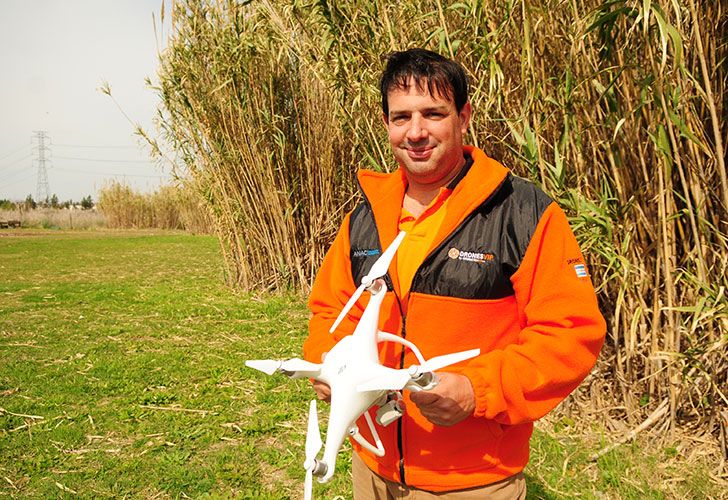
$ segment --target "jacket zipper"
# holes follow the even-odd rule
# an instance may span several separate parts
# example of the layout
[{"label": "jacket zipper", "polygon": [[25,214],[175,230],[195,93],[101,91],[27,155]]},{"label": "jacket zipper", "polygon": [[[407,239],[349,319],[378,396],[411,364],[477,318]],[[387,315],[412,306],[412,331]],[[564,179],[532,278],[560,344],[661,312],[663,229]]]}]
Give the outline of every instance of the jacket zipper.
[{"label": "jacket zipper", "polygon": [[[400,458],[399,461],[399,474],[402,485],[406,486],[404,461],[403,440],[403,419],[399,418],[397,421],[397,445]],[[400,298],[396,292],[393,292],[395,296],[402,320],[402,324],[401,335],[403,339],[406,338],[406,315],[404,314]],[[404,369],[405,351],[403,346],[400,356],[399,368]]]},{"label": "jacket zipper", "polygon": [[[402,417],[397,422],[397,444],[400,457],[399,464],[399,471],[401,483],[406,486],[404,461],[403,444]],[[418,280],[419,274],[419,269],[423,267],[427,261],[431,259],[447,242],[451,238],[447,238],[442,242],[425,257],[415,273],[410,287],[410,291],[415,290],[415,285]],[[406,316],[403,311],[400,297],[394,292],[402,320],[402,338],[406,338]],[[468,223],[475,216],[474,211],[465,217],[461,223],[449,233],[451,237],[454,234]],[[500,189],[503,184],[508,178],[508,175],[481,204],[485,203],[493,197]],[[405,351],[403,347],[400,357],[400,369],[404,369]],[[388,277],[387,284],[394,290]]]},{"label": "jacket zipper", "polygon": [[[400,482],[406,487],[403,446],[403,431],[402,418],[397,420],[397,445],[400,458],[399,465]],[[388,288],[394,293],[402,320],[402,339],[406,338],[406,316],[403,311],[401,300],[395,290],[390,276],[387,273],[384,278]],[[465,225],[475,215],[472,211],[459,225],[449,233],[452,235]],[[428,254],[420,265],[420,268],[434,255],[436,251],[446,244],[447,239]],[[359,191],[362,193],[364,200],[373,216],[373,209],[358,179],[357,180]],[[481,204],[486,202],[494,196],[509,177],[508,174],[503,180],[490,194]],[[399,365],[400,370],[404,368],[405,351],[403,347],[401,352]],[[415,284],[417,280],[419,272],[419,267],[414,276],[410,289],[411,291],[415,289]],[[380,241],[380,252],[383,252]],[[378,229],[375,222],[375,227],[378,234]]]}]

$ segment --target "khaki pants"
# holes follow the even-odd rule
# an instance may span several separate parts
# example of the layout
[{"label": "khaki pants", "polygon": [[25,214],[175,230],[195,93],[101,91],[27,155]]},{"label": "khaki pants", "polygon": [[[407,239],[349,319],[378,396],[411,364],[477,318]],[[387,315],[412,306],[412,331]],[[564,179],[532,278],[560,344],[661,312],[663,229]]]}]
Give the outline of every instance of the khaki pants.
[{"label": "khaki pants", "polygon": [[526,485],[523,472],[499,482],[485,486],[447,492],[430,492],[406,486],[383,479],[370,470],[354,451],[352,461],[352,467],[354,500],[387,500],[412,499],[419,500],[432,499],[473,500],[477,499],[500,500],[524,500],[526,496]]}]

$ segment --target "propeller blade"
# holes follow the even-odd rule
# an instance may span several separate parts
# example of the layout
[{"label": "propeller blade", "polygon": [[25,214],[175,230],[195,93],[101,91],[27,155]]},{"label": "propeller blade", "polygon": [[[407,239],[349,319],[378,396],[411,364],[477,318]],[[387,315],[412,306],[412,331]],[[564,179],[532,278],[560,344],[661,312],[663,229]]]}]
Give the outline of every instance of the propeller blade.
[{"label": "propeller blade", "polygon": [[370,269],[367,275],[362,278],[362,283],[355,291],[340,313],[330,330],[332,334],[359,298],[363,292],[374,280],[384,276],[387,272],[394,256],[399,246],[406,235],[405,231],[401,231],[390,245],[375,262]]},{"label": "propeller blade", "polygon": [[282,362],[280,368],[285,371],[290,372],[318,372],[322,365],[306,361],[298,358],[294,358],[289,360]]},{"label": "propeller blade", "polygon": [[305,446],[305,450],[306,462],[313,460],[321,449],[323,443],[320,434],[317,412],[316,400],[315,399],[311,401],[309,411],[308,425]]},{"label": "propeller blade", "polygon": [[245,366],[255,369],[270,375],[274,374],[281,366],[283,362],[276,360],[249,360],[245,362]]},{"label": "propeller blade", "polygon": [[310,401],[308,423],[305,447],[305,456],[304,467],[306,471],[304,486],[304,500],[310,500],[312,497],[313,471],[315,467],[315,459],[323,444],[321,439],[318,421],[316,399]]},{"label": "propeller blade", "polygon": [[390,245],[375,262],[370,269],[367,275],[362,280],[362,284],[366,284],[368,286],[372,281],[385,275],[398,248],[406,234],[404,231],[400,231],[400,232],[395,239]]},{"label": "propeller blade", "polygon": [[304,489],[304,500],[311,500],[312,496],[312,490],[313,478],[312,469],[308,469],[305,476]]},{"label": "propeller blade", "polygon": [[474,349],[470,350],[444,355],[437,356],[428,360],[417,369],[418,373],[433,372],[445,367],[474,357],[480,354],[480,349]]},{"label": "propeller blade", "polygon": [[348,312],[353,306],[357,301],[363,292],[365,288],[365,284],[361,284],[355,291],[340,313],[330,330],[330,333],[333,333],[338,326],[345,317]]},{"label": "propeller blade", "polygon": [[390,390],[394,391],[398,390],[402,390],[411,378],[407,370],[393,370],[392,372],[375,378],[361,384],[356,387],[357,391],[361,392],[385,390]]}]

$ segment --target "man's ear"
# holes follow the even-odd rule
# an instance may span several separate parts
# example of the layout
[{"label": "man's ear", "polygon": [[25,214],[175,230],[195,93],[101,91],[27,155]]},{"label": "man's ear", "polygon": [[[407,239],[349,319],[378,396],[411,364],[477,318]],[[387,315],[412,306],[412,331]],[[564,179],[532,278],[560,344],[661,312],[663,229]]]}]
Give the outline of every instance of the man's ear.
[{"label": "man's ear", "polygon": [[472,109],[471,105],[468,100],[463,106],[459,114],[459,118],[461,122],[461,130],[463,134],[466,134],[468,129],[470,120],[472,116]]}]

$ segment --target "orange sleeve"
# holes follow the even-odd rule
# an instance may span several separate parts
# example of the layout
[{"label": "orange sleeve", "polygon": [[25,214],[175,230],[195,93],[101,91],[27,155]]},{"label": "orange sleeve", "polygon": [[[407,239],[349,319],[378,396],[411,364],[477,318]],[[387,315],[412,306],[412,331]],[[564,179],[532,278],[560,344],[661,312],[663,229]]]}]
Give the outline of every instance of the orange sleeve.
[{"label": "orange sleeve", "polygon": [[518,307],[521,329],[517,342],[502,349],[489,352],[478,357],[460,371],[472,381],[476,399],[475,415],[495,420],[503,424],[517,424],[537,420],[554,408],[576,388],[593,367],[605,337],[606,324],[598,308],[597,299],[582,256],[564,212],[553,202],[543,214],[529,243],[520,267],[511,278]]},{"label": "orange sleeve", "polygon": [[308,307],[312,314],[309,323],[309,334],[303,346],[303,354],[305,359],[313,362],[320,363],[322,354],[329,351],[342,337],[353,332],[360,317],[362,309],[355,304],[333,334],[328,332],[356,287],[353,282],[351,271],[349,231],[349,220],[351,214],[347,214],[333,243],[327,252],[315,279],[308,301]]}]

